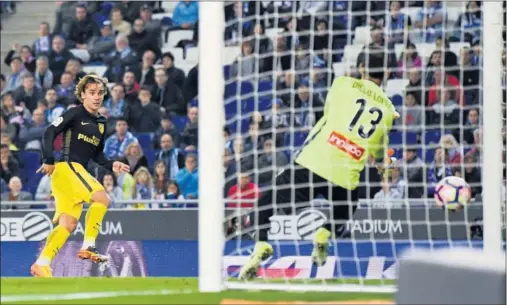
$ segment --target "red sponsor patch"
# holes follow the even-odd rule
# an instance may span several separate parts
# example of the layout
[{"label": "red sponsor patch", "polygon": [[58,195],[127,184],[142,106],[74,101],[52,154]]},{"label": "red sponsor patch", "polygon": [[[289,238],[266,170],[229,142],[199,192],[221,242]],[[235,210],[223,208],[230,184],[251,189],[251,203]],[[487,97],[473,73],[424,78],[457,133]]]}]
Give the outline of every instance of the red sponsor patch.
[{"label": "red sponsor patch", "polygon": [[342,135],[334,131],[329,135],[328,140],[328,144],[330,144],[341,150],[349,155],[356,160],[360,160],[364,153],[364,148],[363,148],[359,146],[355,143]]}]

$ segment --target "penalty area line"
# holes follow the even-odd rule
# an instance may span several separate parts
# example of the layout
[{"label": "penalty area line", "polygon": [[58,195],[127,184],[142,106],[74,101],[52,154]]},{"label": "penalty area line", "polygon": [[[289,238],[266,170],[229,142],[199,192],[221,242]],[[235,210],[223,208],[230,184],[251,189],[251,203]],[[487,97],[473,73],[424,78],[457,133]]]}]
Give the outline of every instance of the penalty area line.
[{"label": "penalty area line", "polygon": [[49,301],[72,300],[94,299],[101,298],[110,298],[130,296],[147,296],[166,295],[189,294],[195,292],[195,291],[187,289],[188,290],[156,290],[134,291],[120,291],[98,292],[84,292],[76,293],[54,294],[30,294],[20,295],[0,296],[0,303],[9,302],[17,302],[40,301]]}]

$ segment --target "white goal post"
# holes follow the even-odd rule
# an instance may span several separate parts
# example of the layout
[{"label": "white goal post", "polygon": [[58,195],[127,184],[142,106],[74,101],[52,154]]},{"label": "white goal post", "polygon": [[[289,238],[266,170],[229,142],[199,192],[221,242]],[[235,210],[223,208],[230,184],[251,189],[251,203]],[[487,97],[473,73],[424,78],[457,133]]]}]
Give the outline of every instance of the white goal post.
[{"label": "white goal post", "polygon": [[[228,101],[224,94],[224,87],[227,83],[224,77],[224,59],[227,55],[224,39],[226,23],[224,19],[224,7],[229,1],[207,1],[199,3],[199,170],[199,292],[217,292],[226,289],[256,289],[298,291],[381,292],[391,293],[395,291],[394,281],[384,279],[385,273],[391,279],[395,270],[385,270],[383,258],[373,255],[369,258],[359,257],[357,252],[366,242],[370,244],[375,255],[379,244],[392,242],[394,238],[391,232],[385,240],[376,240],[372,233],[370,238],[356,241],[352,236],[348,250],[353,258],[348,257],[344,263],[357,266],[357,279],[345,277],[333,280],[334,272],[329,273],[325,270],[312,270],[307,273],[326,273],[325,279],[319,278],[315,280],[283,277],[275,281],[264,279],[247,282],[239,282],[233,278],[227,268],[243,262],[252,249],[245,249],[241,241],[235,240],[228,244],[224,235],[224,225],[230,217],[226,216],[224,192],[224,139],[223,128],[229,123],[223,108]],[[502,176],[502,121],[502,86],[501,81],[502,67],[501,56],[505,46],[502,42],[503,11],[502,2],[484,1],[482,5],[482,32],[488,35],[482,35],[483,69],[481,85],[483,94],[482,99],[488,107],[481,107],[483,138],[482,172],[483,206],[483,248],[485,252],[496,253],[504,250],[502,238],[503,215],[501,186]],[[275,253],[282,248],[294,247],[292,256],[286,260],[280,257],[271,265],[273,272],[291,266],[299,270],[297,266],[307,266],[308,246],[312,242],[307,240],[285,240],[273,241]],[[447,221],[448,217],[453,217],[450,212],[441,211],[443,227],[447,226],[449,236],[444,241],[452,247],[452,224]],[[407,221],[427,226],[428,236],[431,236],[430,212],[425,213],[427,218],[412,220],[407,207]],[[330,249],[330,264],[341,264],[339,251]],[[343,64],[333,72],[346,73],[350,68],[345,61],[347,53],[343,55]],[[412,239],[413,232],[409,228],[405,242],[411,248],[418,243]],[[260,94],[255,85],[245,98],[255,97]],[[232,254],[239,259],[233,263],[225,262],[224,257]],[[401,140],[402,149],[412,145],[405,136]],[[431,204],[432,198],[422,200],[427,209]],[[237,120],[245,120],[238,106]],[[270,15],[266,12],[263,18],[280,17],[277,13]],[[269,34],[276,40],[276,29],[270,29]],[[276,94],[276,81],[274,81],[270,93]],[[391,246],[393,254],[398,252],[394,241]],[[295,139],[290,139],[291,150],[295,149]],[[439,244],[430,239],[427,243],[432,247]],[[475,242],[469,241],[462,246],[471,246]],[[254,164],[258,164],[258,156],[253,156]],[[370,207],[366,207],[366,214],[371,216]],[[469,225],[465,209],[464,222]],[[240,98],[241,92],[236,92],[234,98]],[[373,286],[365,283],[370,280],[374,281]],[[297,50],[291,49],[288,53],[295,54]],[[288,126],[292,133],[296,128]],[[389,208],[385,215],[391,216]],[[260,109],[257,103],[253,108]],[[243,38],[239,36],[240,46]],[[353,43],[349,37],[348,45]]]}]

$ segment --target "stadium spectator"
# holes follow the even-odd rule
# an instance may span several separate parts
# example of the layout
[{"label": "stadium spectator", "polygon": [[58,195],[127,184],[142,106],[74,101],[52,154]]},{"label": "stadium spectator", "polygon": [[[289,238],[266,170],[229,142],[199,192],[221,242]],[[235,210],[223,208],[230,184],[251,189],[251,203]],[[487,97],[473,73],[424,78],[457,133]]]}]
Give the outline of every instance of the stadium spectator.
[{"label": "stadium spectator", "polygon": [[5,144],[8,146],[11,153],[13,157],[15,157],[18,162],[20,162],[19,153],[18,155],[19,150],[16,144],[14,142],[13,144],[13,139],[8,136],[10,135],[5,134],[1,134],[0,137],[0,143]]},{"label": "stadium spectator", "polygon": [[395,43],[404,43],[408,37],[408,28],[412,26],[412,21],[409,16],[401,12],[401,1],[390,1],[390,12],[385,21],[386,23],[385,27],[388,33],[388,41]]},{"label": "stadium spectator", "polygon": [[451,134],[445,134],[447,135],[443,135],[440,141],[439,145],[445,149],[448,155],[448,160],[451,166],[457,167],[458,166],[462,163],[463,155],[460,143],[457,141],[455,137]]},{"label": "stadium spectator", "polygon": [[311,94],[307,82],[301,82],[298,89],[294,105],[294,117],[295,125],[306,128],[310,128],[319,120],[322,115],[323,111],[323,102],[317,94]]},{"label": "stadium spectator", "polygon": [[472,56],[473,52],[471,48],[466,47],[460,50],[460,70],[461,86],[463,87],[465,99],[465,104],[469,105],[477,99],[479,94],[480,68],[472,63]]},{"label": "stadium spectator", "polygon": [[232,64],[230,68],[230,77],[235,78],[241,77],[242,78],[249,78],[252,76],[254,76],[257,71],[261,71],[264,69],[259,65],[262,63],[253,56],[253,51],[252,42],[249,40],[244,40],[241,45],[241,54]]},{"label": "stadium spectator", "polygon": [[425,181],[424,176],[424,171],[425,165],[421,158],[417,156],[417,150],[409,147],[405,149],[403,159],[406,170],[407,175],[405,179],[408,185],[408,198],[420,198],[424,196],[424,192],[423,182]]},{"label": "stadium spectator", "polygon": [[227,25],[225,29],[225,40],[227,45],[238,45],[240,37],[245,37],[249,36],[252,32],[254,26],[253,21],[249,18],[245,18],[244,13],[244,9],[242,1],[234,1],[234,17],[227,21]]},{"label": "stadium spectator", "polygon": [[[148,200],[154,198],[154,186],[153,179],[147,167],[141,167],[137,169],[134,175],[135,184],[132,192],[133,196],[133,199]],[[132,207],[137,208],[144,208],[147,206],[144,204],[136,204]]]},{"label": "stadium spectator", "polygon": [[405,119],[401,122],[404,127],[413,131],[420,131],[423,125],[423,120],[422,122],[423,114],[423,109],[417,100],[415,94],[412,92],[407,92],[405,96],[405,106],[402,110],[402,116]]},{"label": "stadium spectator", "polygon": [[324,60],[316,55],[311,53],[308,49],[307,45],[300,44],[296,48],[295,65],[295,69],[299,80],[308,80],[309,72],[312,67],[322,67],[326,66]]},{"label": "stadium spectator", "polygon": [[[424,83],[422,81],[421,74],[421,70],[417,68],[411,68],[409,71],[408,76],[409,82],[405,90],[407,94],[408,93],[412,93],[415,97],[417,102],[418,101],[421,105],[426,105],[427,96],[426,92],[423,96],[423,91],[425,91]],[[424,96],[424,101],[423,99]]]},{"label": "stadium spectator", "polygon": [[124,154],[124,158],[120,160],[130,166],[130,175],[134,175],[139,168],[143,167],[147,168],[149,167],[147,158],[144,155],[143,150],[137,141],[127,146],[127,148]]},{"label": "stadium spectator", "polygon": [[46,92],[44,100],[45,100],[47,104],[46,105],[47,107],[45,111],[46,121],[49,123],[53,122],[56,118],[62,115],[65,110],[65,107],[59,103],[58,104],[57,98],[57,94],[55,89],[50,88]]},{"label": "stadium spectator", "polygon": [[263,137],[261,134],[260,128],[260,124],[252,120],[249,124],[249,128],[248,135],[245,139],[245,152],[254,151],[254,153],[262,151],[263,147]]},{"label": "stadium spectator", "polygon": [[125,116],[131,128],[135,132],[155,132],[160,125],[161,116],[161,112],[159,106],[155,103],[151,101],[151,94],[148,88],[142,87],[139,92],[138,99],[137,101],[133,103],[128,105],[125,109]]},{"label": "stadium spectator", "polygon": [[473,156],[469,155],[464,158],[464,164],[463,169],[460,167],[456,168],[454,175],[461,177],[469,184],[471,189],[472,197],[473,198],[482,193],[481,176],[481,171],[473,157]]},{"label": "stadium spectator", "polygon": [[[5,193],[1,194],[1,202],[20,201],[29,201],[33,200],[32,194],[28,192],[22,190],[22,182],[20,178],[16,176],[11,177],[8,186],[10,191]],[[21,209],[30,208],[30,204],[18,204],[14,205],[1,205],[2,209]]]},{"label": "stadium spectator", "polygon": [[[288,109],[284,108],[283,99],[277,98],[272,100],[272,104],[271,111],[266,113],[264,117],[264,129],[269,130],[273,128],[277,131],[277,137],[283,136],[284,132],[283,128],[288,128],[290,120],[289,113]],[[277,129],[283,129],[280,131]]]},{"label": "stadium spectator", "polygon": [[139,54],[142,54],[149,50],[153,52],[155,56],[154,63],[161,55],[161,51],[159,45],[158,37],[154,36],[152,32],[145,30],[144,25],[144,21],[139,18],[135,20],[133,30],[128,37],[130,47]]},{"label": "stadium spectator", "polygon": [[446,18],[446,13],[441,2],[442,1],[430,0],[426,0],[423,9],[419,13],[415,25],[415,27],[420,30],[416,32],[419,42],[434,42],[436,38],[442,35],[444,19]]},{"label": "stadium spectator", "polygon": [[53,73],[54,85],[60,84],[61,77],[64,71],[67,64],[68,60],[74,57],[70,51],[66,47],[64,38],[61,36],[54,36],[52,42],[52,50],[49,56],[50,69]]},{"label": "stadium spectator", "polygon": [[[234,200],[236,201],[230,201],[227,203],[227,207],[232,208],[238,207],[245,208],[253,208],[255,203],[251,201],[260,198],[261,192],[257,184],[251,181],[251,177],[248,173],[248,170],[242,170],[237,180],[237,183],[230,188],[228,192],[228,199]],[[245,202],[241,200],[250,200],[250,202]]]},{"label": "stadium spectator", "polygon": [[474,108],[469,110],[466,124],[462,128],[463,135],[463,139],[459,142],[465,143],[471,145],[474,143],[474,131],[480,126],[479,117],[479,110]]},{"label": "stadium spectator", "polygon": [[234,140],[233,145],[234,153],[232,162],[235,163],[237,169],[241,168],[244,170],[249,170],[253,169],[254,164],[253,155],[252,153],[245,153],[245,145],[243,137],[239,135],[237,135]]},{"label": "stadium spectator", "polygon": [[454,175],[451,166],[448,161],[448,154],[446,150],[440,146],[435,149],[434,161],[430,165],[428,171],[428,196],[433,196],[434,190],[439,181],[446,177]]},{"label": "stadium spectator", "polygon": [[164,199],[166,195],[167,189],[167,185],[169,180],[167,176],[167,169],[165,164],[163,160],[156,160],[153,166],[154,170],[153,171],[154,190],[156,199]]},{"label": "stadium spectator", "polygon": [[186,198],[181,193],[178,183],[175,181],[169,181],[167,184],[167,191],[165,197],[165,199],[172,200],[170,199],[174,199],[181,200]]},{"label": "stadium spectator", "polygon": [[167,71],[163,68],[157,68],[155,71],[155,80],[156,86],[153,87],[152,94],[154,103],[156,103],[165,114],[172,115],[182,115],[186,113],[187,107],[183,94],[182,90],[178,88],[176,84],[168,80]]},{"label": "stadium spectator", "polygon": [[141,8],[139,17],[143,20],[145,30],[150,32],[153,33],[154,37],[158,37],[160,33],[161,26],[161,22],[162,21],[153,19],[153,13],[152,9],[148,4],[144,4]]},{"label": "stadium spectator", "polygon": [[122,83],[124,87],[125,95],[125,100],[129,103],[131,103],[138,99],[139,92],[141,87],[137,81],[136,80],[135,74],[131,71],[126,71],[128,72],[125,72],[122,79]]},{"label": "stadium spectator", "polygon": [[174,26],[178,28],[185,29],[192,29],[197,21],[199,16],[199,5],[197,1],[180,1],[174,9],[172,18]]},{"label": "stadium spectator", "polygon": [[33,73],[35,70],[35,59],[33,56],[32,51],[30,47],[26,45],[20,46],[17,42],[13,44],[11,51],[9,51],[4,60],[4,63],[9,66],[10,66],[11,62],[15,57],[15,53],[19,52],[19,57],[21,60],[23,64],[23,66],[28,72]]},{"label": "stadium spectator", "polygon": [[51,190],[51,180],[50,176],[46,175],[43,175],[39,181],[35,195],[35,200],[37,200],[44,201],[53,199],[52,193]]},{"label": "stadium spectator", "polygon": [[478,128],[473,131],[474,140],[473,147],[466,153],[465,158],[468,156],[472,156],[477,164],[481,163],[482,157],[482,145],[483,132],[482,128]]},{"label": "stadium spectator", "polygon": [[428,92],[428,106],[431,106],[438,102],[440,98],[438,94],[444,88],[446,88],[453,91],[454,95],[453,96],[455,102],[463,106],[462,92],[459,80],[454,76],[445,72],[440,69],[435,69],[433,73],[433,82]]},{"label": "stadium spectator", "polygon": [[44,98],[44,94],[43,90],[39,87],[35,85],[35,81],[33,75],[29,74],[26,74],[23,79],[23,83],[20,87],[13,91],[13,96],[17,103],[24,103],[25,107],[31,112],[37,107],[37,102]]},{"label": "stadium spectator", "polygon": [[21,143],[21,147],[24,147],[24,150],[41,150],[41,141],[43,137],[44,132],[48,124],[45,117],[43,109],[34,109],[32,116],[32,120],[24,123],[21,127],[19,134],[19,142]]},{"label": "stadium spectator", "polygon": [[1,105],[2,115],[5,119],[7,123],[21,125],[25,120],[29,120],[31,116],[30,112],[26,108],[22,106],[16,106],[13,94],[10,91],[2,96],[2,101]]},{"label": "stadium spectator", "polygon": [[60,84],[56,86],[56,90],[58,98],[58,101],[62,104],[67,106],[71,104],[75,104],[77,101],[77,99],[74,93],[75,89],[75,85],[72,74],[68,72],[63,72],[61,76]]},{"label": "stadium spectator", "polygon": [[183,86],[185,82],[185,75],[184,71],[180,69],[175,66],[174,57],[172,53],[170,52],[165,52],[162,56],[162,64],[165,69],[166,69],[166,73],[168,77],[168,81],[173,83],[177,85],[180,89],[184,87]]},{"label": "stadium spectator", "polygon": [[[253,53],[259,57],[259,67],[262,69],[258,72],[265,72],[269,71],[269,60],[272,61],[271,54],[273,50],[273,44],[270,38],[265,34],[265,30],[264,23],[260,22],[257,22],[254,27],[253,31],[254,36],[252,41]],[[314,43],[317,44],[317,42]]]},{"label": "stadium spectator", "polygon": [[182,194],[185,198],[190,199],[198,199],[198,176],[197,159],[194,154],[188,154],[185,158],[185,166],[179,170],[176,176],[176,180],[180,188]]},{"label": "stadium spectator", "polygon": [[175,144],[171,135],[169,134],[163,134],[160,138],[160,144],[161,150],[156,155],[156,160],[163,162],[166,168],[165,172],[169,180],[175,180],[177,174],[180,169],[184,167],[185,163],[185,157],[179,149]]},{"label": "stadium spectator", "polygon": [[153,138],[153,147],[156,149],[160,149],[160,143],[159,141],[163,134],[167,134],[171,135],[175,147],[179,147],[180,145],[180,134],[176,127],[175,126],[170,116],[164,115],[163,115],[161,119],[161,123],[159,128],[155,132]]},{"label": "stadium spectator", "polygon": [[123,200],[131,200],[133,197],[133,192],[132,194],[133,187],[135,183],[133,176],[129,173],[122,173],[120,174],[115,174],[115,176],[117,180],[118,188],[119,186],[122,190],[123,194]]},{"label": "stadium spectator", "polygon": [[121,81],[125,71],[127,70],[127,66],[131,70],[133,66],[137,63],[139,59],[137,53],[129,47],[129,42],[127,36],[123,34],[119,34],[116,38],[115,43],[115,50],[108,55],[104,57],[104,63],[108,66],[105,75],[109,81],[117,83]]},{"label": "stadium spectator", "polygon": [[51,51],[52,40],[52,36],[50,32],[50,26],[48,22],[42,22],[39,24],[38,37],[34,42],[32,46],[32,47],[33,52],[36,57],[42,56],[40,55],[48,56]]},{"label": "stadium spectator", "polygon": [[136,66],[132,67],[136,79],[139,80],[139,85],[142,86],[151,87],[155,85],[155,70],[153,66],[156,60],[156,56],[154,52],[150,50],[148,50],[143,53],[142,62]]},{"label": "stadium spectator", "polygon": [[295,89],[299,87],[299,82],[297,81],[297,77],[293,71],[285,71],[280,74],[280,79],[277,83],[277,90],[276,90],[278,97],[282,99],[285,105],[290,107],[293,105],[293,101],[295,94],[294,95]]},{"label": "stadium spectator", "polygon": [[276,151],[276,147],[272,139],[265,139],[263,146],[263,150],[258,159],[257,167],[259,170],[257,183],[260,185],[271,183],[275,176],[276,171],[275,169],[279,170],[288,164],[287,156],[281,151]]},{"label": "stadium spectator", "polygon": [[392,179],[391,177],[387,177],[381,181],[381,190],[379,191],[375,194],[373,199],[377,201],[381,201],[377,204],[382,204],[382,201],[384,201],[384,204],[390,206],[392,205],[392,201],[391,203],[390,200],[398,200],[402,199],[402,195],[399,192],[397,188],[393,187],[392,183]]},{"label": "stadium spectator", "polygon": [[198,96],[199,84],[198,86],[199,72],[199,67],[197,63],[188,73],[187,77],[182,88],[183,93],[185,101],[189,102],[193,99]]},{"label": "stadium spectator", "polygon": [[115,84],[111,89],[110,99],[109,97],[104,103],[104,107],[105,106],[110,116],[116,118],[123,116],[125,107],[126,107],[126,103],[124,99],[125,95],[124,88],[121,84]]},{"label": "stadium spectator", "polygon": [[4,74],[1,74],[0,72],[0,93],[3,92],[3,91],[5,87],[6,78],[5,78]]},{"label": "stadium spectator", "polygon": [[188,110],[188,120],[186,124],[184,129],[181,134],[181,139],[180,146],[186,150],[189,146],[197,147],[198,143],[198,107],[189,107]]},{"label": "stadium spectator", "polygon": [[329,44],[331,38],[333,37],[329,35],[328,24],[326,20],[321,19],[317,21],[314,36],[313,50],[316,51],[317,56],[318,56],[327,62],[330,58],[330,54],[329,50],[330,46]]},{"label": "stadium spectator", "polygon": [[233,162],[233,157],[231,154],[231,150],[227,148],[224,149],[223,160],[223,166],[225,182],[224,187],[224,198],[227,197],[229,189],[238,182],[235,181],[237,180],[237,173],[236,166],[236,162]]},{"label": "stadium spectator", "polygon": [[68,48],[74,48],[79,49],[86,50],[88,41],[94,36],[97,36],[99,31],[96,24],[93,20],[92,17],[87,15],[87,8],[83,5],[78,5],[75,9],[75,17],[71,24],[67,37],[67,44]]},{"label": "stadium spectator", "polygon": [[17,130],[15,126],[6,122],[3,115],[0,115],[0,132],[7,135],[11,138],[15,138],[16,134],[17,134]]},{"label": "stadium spectator", "polygon": [[112,29],[111,21],[107,20],[102,22],[100,30],[100,35],[93,36],[90,40],[87,45],[88,52],[90,56],[90,61],[103,61],[104,57],[115,49],[115,37],[114,33]]},{"label": "stadium spectator", "polygon": [[411,43],[412,42],[407,42],[406,46],[403,52],[402,52],[398,61],[398,76],[401,78],[406,78],[412,68],[422,68],[422,62],[421,58],[418,54],[415,44]]},{"label": "stadium spectator", "polygon": [[435,49],[441,51],[443,55],[443,60],[441,60],[441,64],[443,64],[446,72],[455,76],[459,78],[459,73],[458,60],[457,56],[450,48],[450,43],[448,39],[443,37],[438,37],[435,43]]},{"label": "stadium spectator", "polygon": [[111,23],[113,31],[115,35],[121,34],[128,35],[131,33],[132,26],[131,25],[128,21],[125,21],[123,15],[122,10],[118,7],[113,7],[110,12],[111,16]]},{"label": "stadium spectator", "polygon": [[73,81],[73,82],[77,84],[81,78],[85,76],[86,74],[82,69],[81,62],[78,58],[73,58],[68,61],[65,68],[65,72],[67,72],[71,74]]},{"label": "stadium spectator", "polygon": [[13,156],[10,148],[8,144],[3,141],[2,138],[2,143],[0,147],[0,177],[5,181],[9,181],[12,177],[20,175],[20,167],[18,161]]},{"label": "stadium spectator", "polygon": [[403,176],[402,169],[402,163],[399,161],[395,161],[392,166],[391,169],[391,188],[396,189],[399,194],[400,194],[400,198],[405,198],[406,192],[407,183]]},{"label": "stadium spectator", "polygon": [[481,37],[482,15],[481,6],[483,1],[468,1],[466,7],[466,11],[461,14],[454,25],[455,29],[454,38],[459,41],[468,42],[471,44],[476,40],[479,40]]},{"label": "stadium spectator", "polygon": [[119,2],[115,2],[115,6],[121,9],[125,20],[131,23],[133,23],[135,19],[139,17],[142,6],[146,4],[140,1],[139,2],[133,1],[121,1]]},{"label": "stadium spectator", "polygon": [[9,66],[11,70],[5,82],[4,89],[3,87],[2,95],[10,91],[13,91],[19,87],[22,86],[23,82],[24,76],[30,74],[30,72],[24,68],[22,61],[20,57],[15,57],[11,59]]},{"label": "stadium spectator", "polygon": [[122,189],[118,186],[116,178],[114,174],[112,173],[105,173],[102,177],[101,181],[104,188],[111,199],[112,203],[112,208],[116,208],[120,206],[116,203],[116,202],[124,200],[124,195]]},{"label": "stadium spectator", "polygon": [[427,121],[428,125],[438,126],[449,131],[454,132],[460,123],[460,110],[458,105],[455,99],[455,93],[452,88],[443,88],[436,91],[436,95],[438,102],[434,103],[427,113]]},{"label": "stadium spectator", "polygon": [[114,159],[123,158],[126,150],[132,143],[138,143],[138,139],[128,131],[128,124],[126,119],[122,117],[117,117],[115,129],[116,133],[112,135],[105,141],[104,148],[104,152],[106,156],[110,159]]},{"label": "stadium spectator", "polygon": [[47,56],[43,55],[42,55],[37,58],[36,63],[36,70],[34,74],[35,80],[36,85],[43,89],[43,90],[47,90],[53,87],[54,79],[53,73],[52,72],[49,68],[49,60]]}]

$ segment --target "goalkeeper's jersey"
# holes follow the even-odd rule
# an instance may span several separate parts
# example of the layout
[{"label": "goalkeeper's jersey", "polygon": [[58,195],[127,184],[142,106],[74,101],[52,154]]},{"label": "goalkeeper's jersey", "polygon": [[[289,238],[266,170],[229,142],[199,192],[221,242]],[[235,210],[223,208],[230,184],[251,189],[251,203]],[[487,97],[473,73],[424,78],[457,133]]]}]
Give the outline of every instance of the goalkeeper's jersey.
[{"label": "goalkeeper's jersey", "polygon": [[377,158],[383,158],[384,150],[388,143],[388,133],[392,127],[396,112],[394,107],[381,88],[369,80],[360,80],[349,77],[341,77],[335,80],[327,96],[323,116],[312,129],[296,159],[297,163],[334,184],[353,191],[359,184],[360,174],[364,167],[366,158],[370,154]]}]

